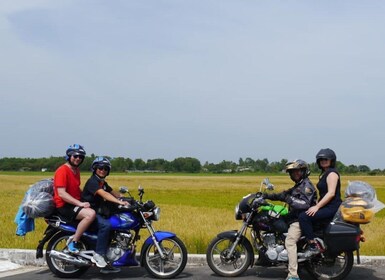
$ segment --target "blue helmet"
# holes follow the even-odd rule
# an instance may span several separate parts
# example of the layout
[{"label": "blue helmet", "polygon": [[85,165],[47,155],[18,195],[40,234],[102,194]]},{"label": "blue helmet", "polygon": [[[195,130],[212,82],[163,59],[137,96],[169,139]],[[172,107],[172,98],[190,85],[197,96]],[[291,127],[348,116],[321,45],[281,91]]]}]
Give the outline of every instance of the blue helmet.
[{"label": "blue helmet", "polygon": [[106,176],[108,176],[110,172],[111,168],[111,164],[108,158],[99,156],[93,162],[91,166],[92,171],[95,173],[97,168],[100,167],[107,167],[108,169]]},{"label": "blue helmet", "polygon": [[69,160],[72,155],[78,155],[85,156],[86,154],[86,152],[83,146],[78,144],[73,144],[68,147],[66,151],[66,157],[65,157],[67,161]]}]

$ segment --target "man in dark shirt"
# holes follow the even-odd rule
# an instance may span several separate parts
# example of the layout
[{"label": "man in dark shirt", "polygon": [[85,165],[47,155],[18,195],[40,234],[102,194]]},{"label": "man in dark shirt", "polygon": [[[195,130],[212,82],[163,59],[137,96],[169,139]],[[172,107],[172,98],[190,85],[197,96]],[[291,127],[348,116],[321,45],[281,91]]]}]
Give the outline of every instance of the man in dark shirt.
[{"label": "man in dark shirt", "polygon": [[92,260],[97,266],[102,268],[101,273],[117,272],[121,270],[111,267],[104,269],[107,265],[105,258],[109,244],[110,230],[111,226],[109,220],[109,213],[102,211],[108,202],[126,206],[129,202],[125,201],[119,200],[120,194],[114,191],[107,183],[104,179],[109,175],[111,168],[111,163],[106,157],[97,157],[92,164],[93,173],[86,183],[82,193],[82,201],[87,201],[96,212],[98,231],[98,236],[96,244],[95,253],[93,256]]},{"label": "man in dark shirt", "polygon": [[289,174],[291,179],[295,182],[294,186],[288,190],[275,194],[265,194],[264,197],[271,200],[277,200],[285,202],[289,205],[289,210],[288,223],[290,224],[287,236],[285,240],[285,246],[288,253],[288,268],[289,272],[286,280],[299,280],[298,272],[297,243],[301,236],[301,229],[298,220],[299,214],[305,211],[315,204],[317,196],[315,188],[308,177],[310,173],[308,165],[305,161],[299,159],[286,164],[286,170]]}]

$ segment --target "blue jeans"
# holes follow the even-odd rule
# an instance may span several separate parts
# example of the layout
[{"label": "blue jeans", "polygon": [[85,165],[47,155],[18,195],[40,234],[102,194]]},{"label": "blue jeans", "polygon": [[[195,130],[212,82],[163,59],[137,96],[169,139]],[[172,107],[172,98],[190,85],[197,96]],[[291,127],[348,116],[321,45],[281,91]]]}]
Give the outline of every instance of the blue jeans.
[{"label": "blue jeans", "polygon": [[111,226],[109,221],[110,220],[105,218],[98,214],[96,215],[97,221],[97,226],[98,230],[97,235],[97,239],[95,252],[101,255],[105,255],[107,253],[107,249],[110,241],[110,230]]},{"label": "blue jeans", "polygon": [[318,222],[320,221],[324,221],[328,219],[332,220],[334,216],[338,209],[338,207],[323,207],[316,212],[314,216],[310,216],[306,214],[306,211],[304,211],[299,214],[298,220],[303,234],[306,238],[308,240],[313,240],[315,237],[313,230],[313,224]]}]

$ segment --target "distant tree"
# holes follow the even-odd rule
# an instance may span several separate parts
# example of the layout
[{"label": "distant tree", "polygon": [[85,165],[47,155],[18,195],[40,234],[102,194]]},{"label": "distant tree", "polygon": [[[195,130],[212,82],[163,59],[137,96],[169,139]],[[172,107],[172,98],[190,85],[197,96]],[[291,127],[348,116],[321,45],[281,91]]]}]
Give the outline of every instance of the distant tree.
[{"label": "distant tree", "polygon": [[146,164],[144,160],[140,159],[135,159],[134,162],[134,166],[136,170],[145,170],[146,168]]},{"label": "distant tree", "polygon": [[347,166],[345,166],[342,162],[338,161],[336,163],[336,167],[339,172],[342,173],[346,171],[347,170]]},{"label": "distant tree", "polygon": [[134,161],[132,159],[128,158],[125,159],[125,160],[127,168],[127,170],[133,170],[134,168]]},{"label": "distant tree", "polygon": [[206,161],[206,162],[203,167],[203,169],[207,172],[214,173],[218,173],[219,171],[217,165],[213,163],[210,163]]},{"label": "distant tree", "polygon": [[164,171],[168,171],[170,168],[170,163],[164,159],[154,159],[152,160],[148,160],[146,165],[148,170]]},{"label": "distant tree", "polygon": [[368,175],[374,176],[375,175],[380,175],[385,173],[385,170],[381,171],[380,169],[375,169],[371,170],[369,173],[368,171]]},{"label": "distant tree", "polygon": [[285,169],[286,164],[288,161],[287,159],[283,159],[279,162],[274,162],[270,163],[270,165],[269,166],[271,171],[269,172],[276,172],[278,173],[284,171]]},{"label": "distant tree", "polygon": [[350,165],[345,169],[345,173],[346,172],[350,174],[354,174],[359,172],[359,170],[357,166],[355,165]]},{"label": "distant tree", "polygon": [[315,175],[320,173],[320,169],[319,169],[317,164],[315,162],[313,163],[309,163],[309,169],[311,173],[311,174]]},{"label": "distant tree", "polygon": [[358,167],[358,171],[361,172],[369,172],[370,170],[370,168],[368,166],[364,165],[359,165]]},{"label": "distant tree", "polygon": [[200,161],[194,158],[188,157],[181,157],[173,160],[170,165],[171,165],[171,167],[172,171],[179,172],[198,173],[201,171],[201,165]]},{"label": "distant tree", "polygon": [[47,168],[47,171],[55,171],[59,166],[65,162],[64,157],[54,157],[50,156],[52,157],[46,159],[44,163],[42,164],[42,168]]},{"label": "distant tree", "polygon": [[235,172],[237,168],[237,164],[231,161],[226,161],[224,160],[218,164],[217,165],[217,172],[221,173],[226,172]]},{"label": "distant tree", "polygon": [[92,164],[95,159],[95,157],[86,156],[84,159],[83,163],[80,166],[81,171],[86,172],[91,172]]},{"label": "distant tree", "polygon": [[267,170],[268,164],[269,166],[269,162],[266,158],[262,160],[256,160],[255,163],[255,170],[261,172],[266,172]]},{"label": "distant tree", "polygon": [[27,163],[27,159],[15,158],[4,158],[0,159],[0,170],[12,171],[16,171],[24,169],[23,168]]},{"label": "distant tree", "polygon": [[247,157],[244,162],[245,165],[248,166],[252,166],[254,167],[256,163],[252,158],[248,157]]},{"label": "distant tree", "polygon": [[130,168],[129,167],[125,159],[126,158],[121,157],[118,157],[111,159],[112,171],[121,172],[123,172]]},{"label": "distant tree", "polygon": [[[146,162],[141,159],[132,160],[128,158],[118,157],[111,159],[113,171],[140,170],[152,169],[153,170],[180,172],[196,173],[201,172],[217,173],[230,172],[235,172],[247,168],[256,172],[281,173],[285,168],[288,159],[283,159],[277,162],[269,162],[266,158],[261,160],[260,159],[254,160],[250,157],[244,158],[239,158],[238,163],[224,160],[218,163],[213,163],[207,162],[202,166],[197,158],[183,157],[177,158],[170,162],[163,159],[150,159]],[[53,172],[66,161],[63,156],[57,157],[52,156],[48,158],[0,158],[0,171],[40,171],[43,169]],[[352,165],[347,166],[338,160],[335,165],[340,174],[348,174],[365,173],[369,175],[385,175],[385,170],[377,169],[372,170],[366,165]],[[90,172],[91,165],[96,156],[92,153],[91,156],[86,156],[83,163],[79,168],[84,172]],[[315,175],[319,174],[320,170],[315,162],[309,163],[311,172]]]}]

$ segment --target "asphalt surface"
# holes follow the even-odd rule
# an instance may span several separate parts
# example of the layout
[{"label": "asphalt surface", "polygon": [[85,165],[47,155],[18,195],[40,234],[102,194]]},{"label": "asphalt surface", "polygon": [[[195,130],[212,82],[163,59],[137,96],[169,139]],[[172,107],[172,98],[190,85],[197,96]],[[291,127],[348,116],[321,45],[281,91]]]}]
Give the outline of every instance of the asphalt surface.
[{"label": "asphalt surface", "polygon": [[[26,279],[31,280],[39,280],[43,279],[52,280],[58,278],[52,274],[46,265],[45,259],[35,259],[35,250],[0,249],[0,278],[16,280]],[[361,265],[355,264],[347,279],[351,280],[366,279],[385,279],[385,256],[371,257],[361,256]],[[223,278],[214,274],[207,265],[205,255],[194,255],[192,254],[188,256],[188,262],[186,268],[176,279],[216,279]],[[100,279],[147,278],[152,278],[143,267],[123,267],[120,273],[107,275],[101,274],[97,268],[91,267],[80,279]],[[287,276],[286,266],[282,266],[265,268],[263,267],[253,267],[247,270],[244,274],[236,278],[249,279],[254,279],[258,276],[258,279],[283,279]],[[300,270],[300,275],[302,280],[312,279],[304,270]]]},{"label": "asphalt surface", "polygon": [[[153,279],[146,271],[144,268],[140,267],[122,268],[121,272],[107,275],[101,274],[97,268],[92,267],[83,275],[79,279],[95,280],[104,279]],[[0,278],[10,280],[42,280],[57,280],[58,278],[50,272],[47,267],[33,267],[35,268],[26,269],[8,274],[4,274],[0,273]],[[248,269],[242,276],[236,277],[246,280],[257,279],[262,280],[285,279],[287,275],[286,266],[278,266],[280,267],[269,268],[255,267]],[[385,279],[385,266],[380,267],[371,265],[355,265],[346,279],[351,280],[360,280],[364,279],[375,280]],[[194,266],[188,265],[180,275],[175,279],[200,279],[217,280],[223,278],[214,274],[207,265],[201,266]],[[300,270],[299,273],[302,280],[313,280],[306,271]]]}]

